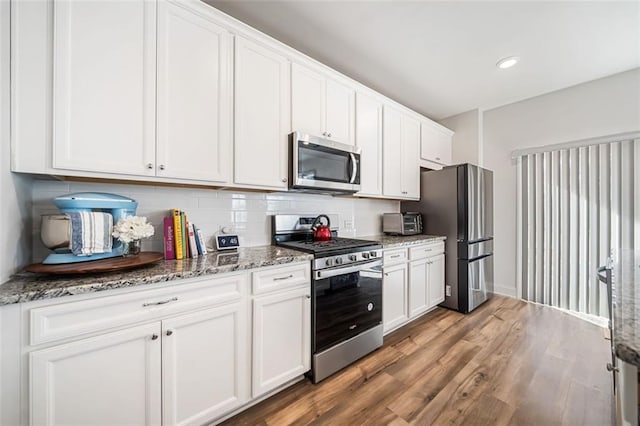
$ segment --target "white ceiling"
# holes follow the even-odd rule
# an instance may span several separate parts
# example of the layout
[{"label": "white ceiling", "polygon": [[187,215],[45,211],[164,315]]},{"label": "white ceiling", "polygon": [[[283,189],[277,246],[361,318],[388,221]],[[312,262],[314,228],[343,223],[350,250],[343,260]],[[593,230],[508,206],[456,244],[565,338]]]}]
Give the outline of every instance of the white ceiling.
[{"label": "white ceiling", "polygon": [[[640,66],[640,2],[583,2],[457,1],[441,2],[419,1],[288,1],[204,0],[221,10],[380,92],[434,119],[439,119],[476,108],[488,109],[631,69]],[[513,55],[521,56],[521,62],[509,70],[499,70],[495,65],[498,59]]]}]

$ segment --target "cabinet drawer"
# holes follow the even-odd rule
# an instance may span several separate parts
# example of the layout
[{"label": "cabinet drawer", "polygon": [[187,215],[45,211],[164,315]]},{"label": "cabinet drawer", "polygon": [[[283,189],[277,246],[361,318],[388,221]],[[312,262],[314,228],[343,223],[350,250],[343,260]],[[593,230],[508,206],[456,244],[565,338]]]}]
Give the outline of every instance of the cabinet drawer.
[{"label": "cabinet drawer", "polygon": [[133,292],[73,302],[30,308],[28,314],[30,322],[30,344],[35,345],[97,332],[137,322],[149,320],[181,312],[241,299],[246,292],[246,274],[234,274],[234,275],[216,278],[185,280],[178,285],[167,288]]},{"label": "cabinet drawer", "polygon": [[409,248],[409,259],[414,260],[421,259],[433,256],[439,254],[444,253],[444,242],[440,241],[438,242]]},{"label": "cabinet drawer", "polygon": [[383,255],[384,265],[388,265],[407,261],[408,256],[407,249],[396,249],[392,250],[385,250]]},{"label": "cabinet drawer", "polygon": [[278,267],[260,270],[252,273],[252,280],[253,294],[261,294],[288,288],[310,283],[310,263],[306,262],[284,267]]}]

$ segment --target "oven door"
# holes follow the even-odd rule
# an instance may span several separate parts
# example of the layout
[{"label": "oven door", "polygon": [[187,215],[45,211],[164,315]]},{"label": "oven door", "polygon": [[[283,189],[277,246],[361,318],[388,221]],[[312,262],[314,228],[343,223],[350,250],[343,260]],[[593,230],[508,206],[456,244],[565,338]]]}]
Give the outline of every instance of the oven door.
[{"label": "oven door", "polygon": [[353,265],[314,272],[312,308],[313,312],[312,323],[312,350],[314,354],[320,352],[382,323],[382,259],[357,265]]},{"label": "oven door", "polygon": [[291,134],[291,189],[308,190],[322,190],[331,192],[352,193],[360,190],[360,149],[352,146],[297,132]]}]

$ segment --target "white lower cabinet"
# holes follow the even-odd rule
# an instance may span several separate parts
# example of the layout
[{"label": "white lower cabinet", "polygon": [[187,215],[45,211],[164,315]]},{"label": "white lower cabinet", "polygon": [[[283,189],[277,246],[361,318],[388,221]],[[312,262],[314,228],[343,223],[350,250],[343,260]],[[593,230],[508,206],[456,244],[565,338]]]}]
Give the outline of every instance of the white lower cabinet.
[{"label": "white lower cabinet", "polygon": [[428,296],[429,294],[428,302],[428,306],[434,306],[444,302],[445,298],[445,254],[439,254],[428,259]]},{"label": "white lower cabinet", "polygon": [[161,325],[157,322],[123,330],[31,352],[29,356],[30,423],[34,425],[111,425],[120,424],[157,425],[161,423]]},{"label": "white lower cabinet", "polygon": [[271,295],[255,297],[253,301],[253,376],[252,397],[257,397],[301,375],[310,369],[311,328],[310,319],[311,307],[309,286]]},{"label": "white lower cabinet", "polygon": [[407,297],[407,263],[402,263],[394,266],[384,267],[383,286],[383,327],[385,332],[391,330],[404,323],[408,320]]},{"label": "white lower cabinet", "polygon": [[163,425],[203,424],[226,413],[248,401],[249,354],[247,346],[248,329],[246,302],[240,301],[235,303],[180,316],[162,322],[162,355]]},{"label": "white lower cabinet", "polygon": [[387,334],[433,308],[444,301],[445,274],[444,253],[444,244],[440,242],[413,246],[409,250],[401,249],[385,250],[384,257],[383,296],[383,313],[384,333]]},{"label": "white lower cabinet", "polygon": [[[99,312],[103,320],[78,325],[78,334],[47,334],[48,328],[29,327],[26,332],[32,345],[26,344],[21,349],[28,359],[25,386],[29,389],[28,408],[29,418],[14,423],[40,425],[194,425],[215,421],[247,404],[252,398],[276,389],[302,375],[310,368],[311,329],[310,288],[310,262],[300,262],[287,265],[263,268],[253,272],[225,274],[219,277],[184,280],[175,286],[105,295],[60,303],[56,300],[27,303],[21,308],[25,318],[38,319],[44,316],[53,323],[79,317],[77,312]],[[248,288],[250,275],[254,292],[252,297]],[[208,305],[194,303],[196,299],[209,301]],[[16,332],[15,341],[19,341],[19,329],[26,330],[23,324]],[[0,374],[8,366],[6,362],[0,368]],[[19,360],[12,368],[21,369]],[[130,323],[122,323],[125,316]]]}]

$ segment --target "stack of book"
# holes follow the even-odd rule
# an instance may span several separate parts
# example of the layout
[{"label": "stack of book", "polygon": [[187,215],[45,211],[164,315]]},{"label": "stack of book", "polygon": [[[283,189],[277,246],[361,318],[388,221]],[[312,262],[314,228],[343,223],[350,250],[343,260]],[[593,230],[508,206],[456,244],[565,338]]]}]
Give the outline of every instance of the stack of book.
[{"label": "stack of book", "polygon": [[164,255],[167,260],[173,259],[194,258],[207,254],[206,246],[202,231],[199,228],[189,221],[185,212],[178,209],[171,209],[170,216],[164,218]]}]

